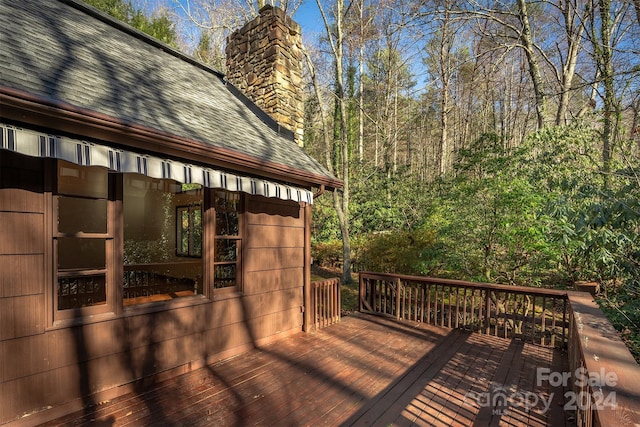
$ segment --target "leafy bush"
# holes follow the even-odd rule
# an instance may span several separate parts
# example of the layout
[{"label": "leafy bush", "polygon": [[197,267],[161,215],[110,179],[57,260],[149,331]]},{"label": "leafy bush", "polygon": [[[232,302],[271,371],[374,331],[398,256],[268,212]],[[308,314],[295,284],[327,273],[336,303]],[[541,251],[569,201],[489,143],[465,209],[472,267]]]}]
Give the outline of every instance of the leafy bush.
[{"label": "leafy bush", "polygon": [[[349,216],[352,227],[352,252],[360,269],[446,277],[522,285],[567,288],[578,280],[599,281],[604,289],[603,307],[628,342],[640,344],[637,326],[640,322],[640,173],[636,152],[627,152],[621,143],[617,148],[609,173],[602,173],[602,148],[598,130],[591,125],[578,123],[570,126],[545,128],[528,136],[524,144],[517,149],[510,148],[498,135],[485,134],[469,147],[459,151],[455,160],[455,173],[428,184],[406,170],[390,176],[381,171],[358,169],[352,183],[353,195]],[[340,237],[326,214],[321,235]],[[331,247],[332,257],[341,257],[341,246],[336,241]]]},{"label": "leafy bush", "polygon": [[361,269],[371,271],[418,275],[431,275],[438,268],[437,261],[438,257],[434,256],[438,249],[436,235],[432,232],[418,229],[410,231],[400,231],[372,234],[367,237],[361,247],[358,264]]},{"label": "leafy bush", "polygon": [[639,293],[635,292],[630,292],[627,288],[607,297],[599,297],[597,300],[601,308],[606,315],[618,331],[622,339],[626,344],[637,361],[640,363],[640,302],[638,301]]},{"label": "leafy bush", "polygon": [[316,242],[312,244],[312,256],[315,264],[322,267],[336,267],[342,264],[342,242],[339,240],[332,240],[325,242]]}]

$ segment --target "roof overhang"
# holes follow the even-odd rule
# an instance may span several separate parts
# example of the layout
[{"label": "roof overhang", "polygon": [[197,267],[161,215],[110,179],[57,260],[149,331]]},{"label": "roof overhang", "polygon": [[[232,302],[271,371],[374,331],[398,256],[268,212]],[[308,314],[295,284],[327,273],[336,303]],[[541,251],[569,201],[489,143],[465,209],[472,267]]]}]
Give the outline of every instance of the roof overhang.
[{"label": "roof overhang", "polygon": [[342,188],[343,182],[334,178],[314,174],[224,148],[214,147],[203,142],[184,138],[92,111],[73,105],[35,95],[16,89],[0,86],[0,116],[6,119],[64,133],[102,141],[144,152],[159,153],[166,156],[252,175],[300,186],[331,189]]}]

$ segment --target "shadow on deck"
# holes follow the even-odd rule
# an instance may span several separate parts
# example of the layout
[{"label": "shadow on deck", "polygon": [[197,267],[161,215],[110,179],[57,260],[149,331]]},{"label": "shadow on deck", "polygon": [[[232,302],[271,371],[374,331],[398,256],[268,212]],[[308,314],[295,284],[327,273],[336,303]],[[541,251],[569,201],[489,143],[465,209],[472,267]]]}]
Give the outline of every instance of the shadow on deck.
[{"label": "shadow on deck", "polygon": [[452,329],[408,322],[399,322],[376,316],[357,314],[345,318],[339,323],[311,334],[299,334],[226,360],[156,384],[140,393],[132,393],[50,422],[46,426],[74,425],[131,426],[163,425],[171,426],[318,425],[419,425],[440,426],[493,425],[516,426],[557,426],[572,425],[571,414],[563,410],[564,388],[550,388],[548,381],[537,384],[536,368],[546,368],[553,372],[567,372],[566,356],[560,351],[524,343]]}]

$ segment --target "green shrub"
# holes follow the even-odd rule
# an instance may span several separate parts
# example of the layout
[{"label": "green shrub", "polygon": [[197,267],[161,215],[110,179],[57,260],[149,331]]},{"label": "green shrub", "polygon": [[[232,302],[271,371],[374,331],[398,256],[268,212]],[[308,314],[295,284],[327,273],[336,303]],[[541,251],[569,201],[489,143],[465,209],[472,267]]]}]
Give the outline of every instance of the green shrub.
[{"label": "green shrub", "polygon": [[409,231],[399,231],[370,234],[363,242],[359,250],[358,265],[361,270],[418,275],[432,275],[438,266],[434,263],[434,253],[437,249],[437,241],[435,233],[421,229]]},{"label": "green shrub", "polygon": [[313,242],[311,250],[314,264],[321,267],[337,267],[342,265],[342,242],[339,240],[331,240],[324,242]]}]

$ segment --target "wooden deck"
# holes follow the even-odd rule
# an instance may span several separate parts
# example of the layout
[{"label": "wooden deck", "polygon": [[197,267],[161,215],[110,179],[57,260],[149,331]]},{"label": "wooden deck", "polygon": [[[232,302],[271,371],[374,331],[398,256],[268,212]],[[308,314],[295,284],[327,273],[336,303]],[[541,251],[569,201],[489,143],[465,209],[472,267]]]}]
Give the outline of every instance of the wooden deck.
[{"label": "wooden deck", "polygon": [[[233,426],[256,425],[298,426],[307,425],[414,425],[437,426],[495,425],[508,426],[571,426],[572,418],[562,409],[564,390],[550,388],[545,381],[540,387],[536,383],[536,367],[546,367],[552,371],[567,372],[566,356],[561,352],[515,341],[438,327],[396,322],[385,318],[357,314],[343,318],[341,322],[314,333],[300,334],[169,380],[147,385],[138,392],[129,394],[46,424],[50,426],[100,425],[105,426]],[[488,400],[503,400],[508,399],[507,405],[484,404]],[[546,412],[542,401],[553,397]]]}]

